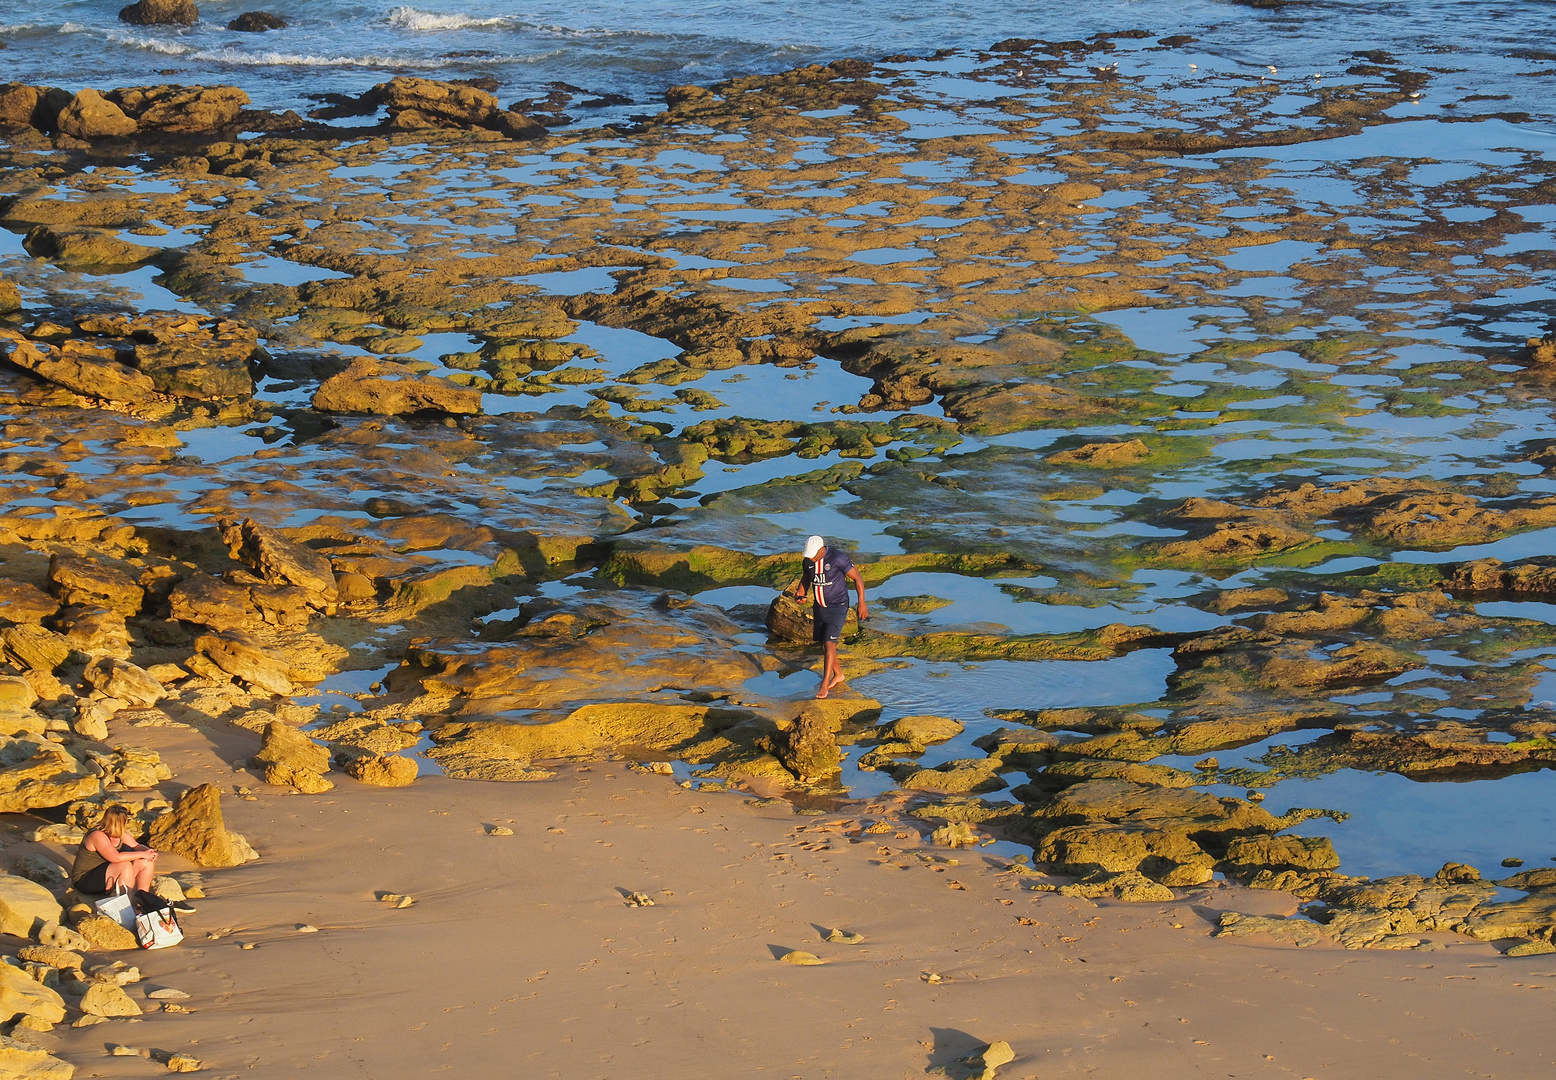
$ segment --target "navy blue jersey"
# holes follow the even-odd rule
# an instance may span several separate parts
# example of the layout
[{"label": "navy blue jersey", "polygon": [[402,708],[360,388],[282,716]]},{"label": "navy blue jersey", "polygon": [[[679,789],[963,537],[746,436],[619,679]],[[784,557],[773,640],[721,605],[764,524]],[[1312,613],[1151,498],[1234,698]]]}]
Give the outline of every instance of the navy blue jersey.
[{"label": "navy blue jersey", "polygon": [[827,546],[818,560],[805,560],[803,565],[802,584],[814,603],[819,606],[847,608],[849,601],[846,575],[853,565],[847,553]]}]

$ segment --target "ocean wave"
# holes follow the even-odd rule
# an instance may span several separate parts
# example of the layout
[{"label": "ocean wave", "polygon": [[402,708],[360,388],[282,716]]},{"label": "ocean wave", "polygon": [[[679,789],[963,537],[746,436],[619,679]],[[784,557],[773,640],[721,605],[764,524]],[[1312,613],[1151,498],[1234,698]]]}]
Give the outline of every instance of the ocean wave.
[{"label": "ocean wave", "polygon": [[458,13],[452,14],[429,13],[406,5],[392,9],[386,16],[385,25],[397,29],[419,31],[441,31],[516,25],[511,19],[504,17],[476,17]]}]

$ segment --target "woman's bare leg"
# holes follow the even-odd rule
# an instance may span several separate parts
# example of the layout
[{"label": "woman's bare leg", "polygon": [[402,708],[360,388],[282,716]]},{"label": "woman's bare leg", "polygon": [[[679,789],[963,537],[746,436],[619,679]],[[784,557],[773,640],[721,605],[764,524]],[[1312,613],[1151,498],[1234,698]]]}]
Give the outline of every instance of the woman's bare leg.
[{"label": "woman's bare leg", "polygon": [[110,863],[104,876],[109,892],[114,892],[119,887],[134,888],[136,862]]},{"label": "woman's bare leg", "polygon": [[150,860],[137,860],[132,864],[135,868],[133,889],[150,891],[155,877],[154,865]]}]

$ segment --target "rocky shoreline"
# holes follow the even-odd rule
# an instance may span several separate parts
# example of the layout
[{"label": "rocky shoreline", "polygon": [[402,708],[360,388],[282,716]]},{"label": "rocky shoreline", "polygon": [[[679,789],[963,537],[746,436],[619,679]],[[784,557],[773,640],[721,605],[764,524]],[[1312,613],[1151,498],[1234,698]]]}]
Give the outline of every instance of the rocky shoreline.
[{"label": "rocky shoreline", "polygon": [[[1448,553],[1556,525],[1556,498],[1517,480],[1549,465],[1550,446],[1529,443],[1443,478],[1374,464],[1318,473],[1285,461],[1189,495],[1246,395],[1224,383],[1188,399],[1159,381],[1165,360],[1095,312],[1221,304],[1244,278],[1243,252],[1286,243],[1313,248],[1300,306],[1242,296],[1248,324],[1213,347],[1217,365],[1264,389],[1270,356],[1287,376],[1262,421],[1320,427],[1378,410],[1451,418],[1472,390],[1525,406],[1545,401],[1550,342],[1399,366],[1386,346],[1416,323],[1372,298],[1359,266],[1406,269],[1464,305],[1537,280],[1540,270],[1499,251],[1529,225],[1499,208],[1456,228],[1352,229],[1338,211],[1265,202],[1272,163],[1227,157],[1217,181],[1249,207],[1240,235],[1201,226],[1220,206],[1172,157],[1340,140],[1389,124],[1427,77],[1374,59],[1294,106],[1250,79],[1218,87],[1229,113],[1198,115],[1094,66],[1132,35],[1081,42],[1000,42],[960,72],[1003,90],[994,110],[950,107],[888,61],[846,62],[667,93],[665,111],[610,133],[556,133],[478,87],[399,77],[311,115],[255,113],[236,87],[0,88],[0,219],[32,259],[1,270],[0,716],[7,721],[0,808],[62,818],[42,840],[65,845],[106,801],[128,801],[156,844],[201,869],[240,866],[256,853],[223,823],[218,788],[172,775],[126,728],[237,729],[252,782],[318,796],[343,783],[411,787],[426,768],[468,781],[549,781],[570,763],[612,759],[805,806],[840,806],[844,759],[909,793],[900,827],[952,848],[1002,838],[1032,850],[1001,868],[1039,893],[1163,904],[1220,877],[1303,901],[1301,918],[1226,911],[1217,932],[1359,948],[1437,950],[1441,932],[1512,944],[1509,956],[1556,952],[1556,871],[1532,869],[1493,882],[1456,861],[1433,876],[1350,877],[1329,839],[1290,831],[1337,809],[1265,810],[1262,791],[1286,779],[1362,769],[1420,779],[1496,778],[1551,765],[1556,715],[1530,705],[1556,631],[1547,621],[1477,612],[1485,601],[1546,602],[1556,587],[1547,558],[1392,560],[1397,553]],[[710,589],[784,589],[799,571],[789,532],[768,517],[818,509],[842,494],[895,538],[864,567],[872,589],[909,575],[941,575],[1076,609],[1130,601],[1150,575],[1178,575],[1185,603],[1214,625],[1170,630],[1119,620],[1056,633],[934,623],[939,595],[889,597],[890,619],[851,625],[843,660],[856,679],[918,663],[1105,662],[1158,650],[1172,669],[1164,695],[1129,706],[979,708],[979,716],[900,715],[860,693],[816,703],[769,689],[810,664],[808,611],[789,599],[720,606],[697,599]],[[2,974],[35,998],[17,1023],[40,1032],[111,994],[79,955],[125,947],[46,870],[20,870],[0,882],[33,941]],[[825,362],[859,391],[784,420],[758,414],[761,399]],[[1464,206],[1551,187],[1550,170],[1530,162],[1447,184]],[[1124,490],[1128,531],[1060,533],[1054,508]],[[1017,183],[1031,165],[1007,143],[1063,116],[1085,121],[1044,136],[1051,177]],[[1360,712],[1346,698],[1409,677],[1430,699]],[[122,301],[114,277],[133,274],[178,300],[180,311]],[[938,110],[971,130],[916,136],[905,112]],[[789,469],[738,488],[698,486],[764,462]],[[1261,744],[1254,766],[1178,761]],[[966,757],[934,751],[988,720]],[[625,361],[584,339],[660,348]],[[1386,385],[1365,409],[1340,387]],[[1267,572],[1255,586],[1220,585],[1253,565]],[[1369,566],[1317,576],[1309,569],[1348,558]],[[1037,453],[999,439],[1050,432]],[[607,283],[593,289],[548,283],[582,273]],[[371,683],[331,692],[341,674],[372,673]],[[1470,250],[1496,275],[1459,275]]]}]

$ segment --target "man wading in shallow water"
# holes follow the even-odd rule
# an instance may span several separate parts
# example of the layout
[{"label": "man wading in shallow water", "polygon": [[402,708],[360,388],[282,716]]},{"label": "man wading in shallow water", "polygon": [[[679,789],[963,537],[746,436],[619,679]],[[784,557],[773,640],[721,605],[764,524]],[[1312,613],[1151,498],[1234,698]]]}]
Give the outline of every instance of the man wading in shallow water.
[{"label": "man wading in shallow water", "polygon": [[838,646],[849,609],[846,578],[853,581],[857,590],[859,619],[868,618],[863,580],[847,554],[827,547],[821,536],[810,536],[804,548],[802,577],[796,596],[802,600],[808,592],[813,602],[814,640],[823,645],[825,658],[818,698],[827,698],[831,689],[844,683],[838,659]]}]

